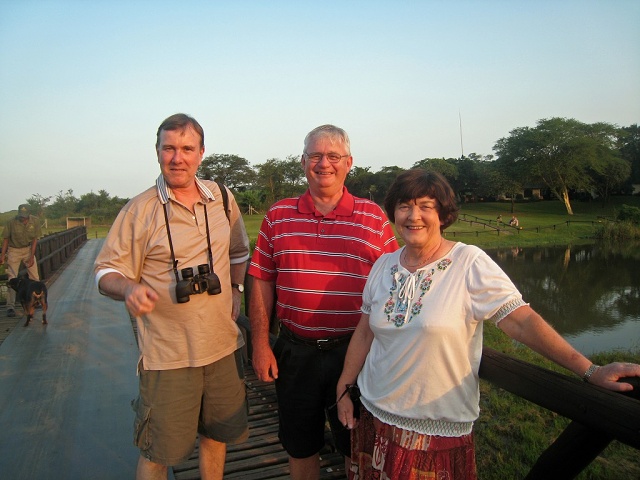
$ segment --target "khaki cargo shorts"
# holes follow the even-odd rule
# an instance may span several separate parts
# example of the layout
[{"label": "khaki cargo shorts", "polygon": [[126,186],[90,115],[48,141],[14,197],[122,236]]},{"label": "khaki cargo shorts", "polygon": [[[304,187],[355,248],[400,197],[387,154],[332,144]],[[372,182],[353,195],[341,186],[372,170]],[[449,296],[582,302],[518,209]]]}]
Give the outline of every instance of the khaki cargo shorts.
[{"label": "khaki cargo shorts", "polygon": [[132,402],[136,417],[134,423],[134,443],[140,450],[142,456],[155,463],[170,466],[182,463],[188,459],[195,447],[195,441],[197,433],[222,443],[240,443],[248,438],[248,410],[241,354],[239,350],[207,366],[158,371],[152,370],[140,370],[140,396]]}]

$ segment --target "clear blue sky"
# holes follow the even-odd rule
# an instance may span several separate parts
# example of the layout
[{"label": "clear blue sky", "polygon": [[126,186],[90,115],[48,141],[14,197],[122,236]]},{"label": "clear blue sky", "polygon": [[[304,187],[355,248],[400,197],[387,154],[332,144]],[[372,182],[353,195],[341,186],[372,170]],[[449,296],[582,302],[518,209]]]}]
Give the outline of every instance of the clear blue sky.
[{"label": "clear blue sky", "polygon": [[538,119],[561,116],[589,123],[603,121],[625,126],[640,122],[640,4],[637,0],[471,1],[300,1],[0,0],[0,212],[11,210],[34,194],[53,197],[72,188],[75,197],[104,189],[113,196],[132,197],[152,184],[159,171],[153,148],[157,126],[168,115],[181,111],[195,116],[205,128],[206,155],[214,153],[238,154],[254,165],[301,152],[305,133],[322,123],[335,123],[350,133],[355,165],[377,170],[394,164],[406,168],[425,157],[457,157],[464,153],[492,154],[493,144],[516,127],[534,126]]}]

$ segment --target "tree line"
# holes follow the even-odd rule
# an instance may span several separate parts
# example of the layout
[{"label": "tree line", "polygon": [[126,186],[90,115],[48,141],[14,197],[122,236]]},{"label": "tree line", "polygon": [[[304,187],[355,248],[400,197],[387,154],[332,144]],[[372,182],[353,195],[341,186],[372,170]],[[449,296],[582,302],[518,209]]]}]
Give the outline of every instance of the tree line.
[{"label": "tree line", "polygon": [[[563,202],[569,215],[573,214],[571,202],[575,198],[597,199],[605,204],[612,194],[632,194],[634,184],[640,184],[640,129],[636,123],[626,128],[603,122],[588,124],[576,120],[557,117],[539,120],[535,127],[519,127],[497,141],[493,148],[495,155],[481,155],[474,153],[456,158],[425,158],[412,164],[410,168],[420,168],[438,171],[448,179],[459,197],[460,202],[509,199],[514,202],[527,196],[533,199],[557,199]],[[197,172],[198,178],[221,181],[233,191],[240,206],[245,213],[262,212],[278,199],[301,194],[306,190],[306,183],[299,156],[291,155],[284,159],[272,158],[252,167],[245,158],[232,154],[213,154],[204,158]],[[109,224],[128,199],[111,196],[104,190],[75,197],[72,190],[59,193],[54,199],[36,194],[27,200],[35,212],[49,219],[63,219],[68,216],[91,216],[94,224]],[[370,167],[355,165],[344,182],[351,193],[381,203],[388,187],[399,173],[406,169],[398,166],[385,166],[373,173]]]}]

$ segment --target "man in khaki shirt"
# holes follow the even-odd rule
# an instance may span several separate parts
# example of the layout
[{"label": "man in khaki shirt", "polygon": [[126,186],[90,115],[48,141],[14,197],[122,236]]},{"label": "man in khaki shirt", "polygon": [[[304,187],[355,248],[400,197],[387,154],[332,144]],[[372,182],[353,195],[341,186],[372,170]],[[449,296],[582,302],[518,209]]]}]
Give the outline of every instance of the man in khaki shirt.
[{"label": "man in khaki shirt", "polygon": [[[161,172],[155,185],[132,199],[119,213],[95,262],[96,280],[101,293],[124,302],[129,313],[136,318],[140,351],[139,372],[140,394],[135,403],[134,442],[140,450],[137,472],[137,479],[167,478],[167,467],[183,463],[193,453],[196,434],[200,436],[200,474],[203,479],[222,479],[227,444],[242,441],[248,436],[246,396],[239,349],[245,344],[236,323],[240,308],[242,285],[249,255],[249,244],[239,208],[231,192],[227,191],[229,208],[225,211],[222,192],[216,183],[195,178],[204,153],[204,132],[196,120],[184,114],[175,114],[164,120],[157,131],[156,153]],[[193,279],[189,281],[188,269],[192,269]]]},{"label": "man in khaki shirt", "polygon": [[[18,276],[20,264],[22,261],[27,268],[28,275],[31,280],[39,280],[37,261],[35,257],[37,242],[41,235],[39,219],[29,214],[29,204],[23,204],[18,207],[18,215],[6,223],[3,233],[3,240],[0,258],[0,266],[7,261],[6,271],[9,280]],[[7,317],[15,317],[15,298],[16,292],[9,287],[7,299]]]}]

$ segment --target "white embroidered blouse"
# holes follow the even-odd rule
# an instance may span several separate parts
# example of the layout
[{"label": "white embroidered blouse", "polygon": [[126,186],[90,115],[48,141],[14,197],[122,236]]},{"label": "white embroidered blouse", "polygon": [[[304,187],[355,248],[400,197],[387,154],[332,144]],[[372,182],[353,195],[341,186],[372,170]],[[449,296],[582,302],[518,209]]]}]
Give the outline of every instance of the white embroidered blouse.
[{"label": "white embroidered blouse", "polygon": [[479,247],[456,243],[449,253],[412,273],[400,265],[401,250],[381,256],[374,264],[364,289],[362,311],[368,315],[374,339],[358,380],[363,404],[376,417],[386,423],[428,435],[459,436],[470,433],[479,413],[479,392],[478,371],[482,353],[483,321],[490,320],[497,323],[511,312],[526,304],[517,288],[497,264]]}]

